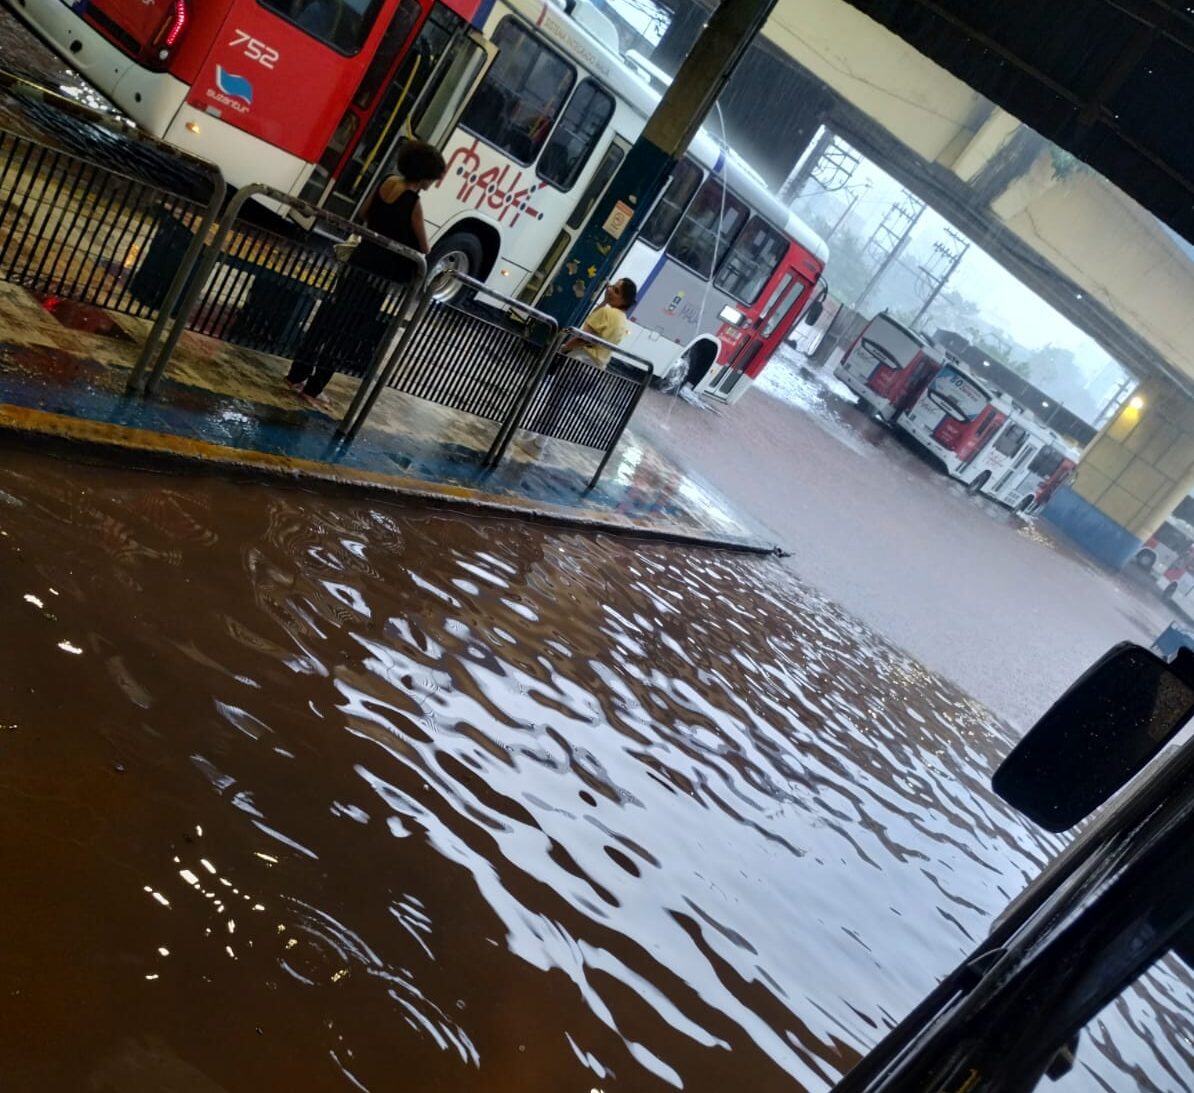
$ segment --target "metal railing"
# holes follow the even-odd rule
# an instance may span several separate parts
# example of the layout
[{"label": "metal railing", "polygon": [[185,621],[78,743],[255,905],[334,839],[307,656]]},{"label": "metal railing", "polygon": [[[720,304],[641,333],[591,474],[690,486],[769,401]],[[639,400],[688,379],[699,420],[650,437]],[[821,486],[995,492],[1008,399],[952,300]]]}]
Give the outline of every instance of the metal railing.
[{"label": "metal railing", "polygon": [[[484,459],[486,465],[495,466],[503,457],[517,429],[601,451],[603,455],[585,490],[594,489],[655,372],[651,363],[581,329],[567,329],[558,333],[543,357],[541,365]],[[605,367],[584,350],[586,346],[609,355]]]},{"label": "metal railing", "polygon": [[[215,219],[227,193],[223,179],[215,166],[181,152],[122,123],[119,119],[98,113],[8,73],[0,72],[0,278],[23,286],[44,297],[56,296],[142,318],[153,318],[171,309],[182,291],[185,268],[196,260],[203,238]],[[188,237],[164,275],[146,266],[164,219],[185,227]]]},{"label": "metal railing", "polygon": [[[560,331],[554,318],[452,270],[427,286],[425,257],[363,227],[262,184],[242,188],[220,215],[228,191],[217,168],[134,128],[117,116],[101,113],[0,70],[0,277],[40,292],[154,321],[127,382],[128,393],[152,394],[163,377],[184,330],[189,329],[275,356],[302,359],[316,368],[360,376],[362,381],[337,431],[343,442],[354,438],[385,388],[494,423],[497,429],[481,464],[496,466],[519,428],[603,452],[587,490],[594,488],[654,372],[650,364],[580,330]],[[335,254],[335,244],[353,235],[406,264],[410,279],[395,281]],[[306,226],[246,215],[246,203],[257,197],[298,212]],[[605,350],[616,366],[604,369],[582,352],[565,353],[563,347]],[[453,279],[466,289],[468,304],[436,298]]]},{"label": "metal railing", "polygon": [[[240,189],[217,224],[212,240],[188,276],[186,291],[173,314],[162,312],[129,381],[129,392],[153,393],[165,372],[185,328],[254,350],[292,359],[299,356],[314,368],[367,377],[374,375],[426,275],[425,256],[366,228],[269,187],[256,184]],[[334,246],[352,236],[391,255],[397,264],[405,262],[410,280],[396,281],[337,257]],[[309,226],[289,225],[274,231],[243,215],[248,200],[263,196],[276,207],[296,210]],[[178,224],[170,232],[186,232]]]},{"label": "metal railing", "polygon": [[[454,271],[444,271],[425,287],[419,304],[392,353],[365,378],[340,425],[340,435],[350,440],[356,435],[385,388],[500,424],[499,433],[544,363],[559,326],[552,317],[486,287],[481,282]],[[471,299],[467,305],[435,298],[454,282],[462,285]],[[511,318],[511,311],[521,317],[521,322]]]}]

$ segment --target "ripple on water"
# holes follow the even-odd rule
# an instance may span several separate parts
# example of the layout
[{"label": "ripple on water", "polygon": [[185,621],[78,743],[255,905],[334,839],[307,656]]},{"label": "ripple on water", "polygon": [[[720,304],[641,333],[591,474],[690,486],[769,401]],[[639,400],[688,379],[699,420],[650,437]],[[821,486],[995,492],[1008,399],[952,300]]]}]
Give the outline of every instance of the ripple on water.
[{"label": "ripple on water", "polygon": [[[536,1090],[825,1088],[958,959],[1058,844],[1029,832],[987,792],[986,777],[1011,738],[986,712],[769,561],[463,519],[207,480],[122,473],[14,455],[0,473],[0,617],[17,687],[0,736],[0,822],[18,850],[3,862],[14,891],[26,892],[0,941],[18,1086],[49,1089],[118,1088],[131,1072],[204,1088]],[[1142,1064],[1189,1076],[1190,1053],[1169,1012],[1189,1002],[1188,976],[1169,968],[1122,1004],[1085,1060],[1114,1089]]]}]

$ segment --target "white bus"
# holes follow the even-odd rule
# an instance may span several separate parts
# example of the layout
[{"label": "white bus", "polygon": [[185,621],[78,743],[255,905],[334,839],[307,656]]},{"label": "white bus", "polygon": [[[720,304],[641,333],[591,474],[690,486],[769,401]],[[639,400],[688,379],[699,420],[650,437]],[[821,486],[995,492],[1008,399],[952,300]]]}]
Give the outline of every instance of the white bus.
[{"label": "white bus", "polygon": [[883,311],[869,321],[834,370],[835,376],[846,385],[870,413],[889,423],[905,408],[910,405],[945,362],[945,354],[929,344],[927,340]]},{"label": "white bus", "polygon": [[[390,168],[398,142],[410,134],[442,146],[449,169],[443,183],[423,197],[434,268],[455,267],[529,303],[539,300],[659,98],[636,68],[621,60],[613,24],[587,0],[563,8],[540,0],[377,0],[363,7],[352,0],[154,0],[95,0],[70,6],[59,0],[20,0],[19,11],[55,48],[146,129],[216,163],[234,186],[259,181],[351,217]],[[661,374],[676,364],[711,393],[730,399],[740,395],[812,300],[828,254],[824,243],[774,199],[754,172],[702,130],[615,276],[633,277],[641,289],[626,349],[651,360]]]},{"label": "white bus", "polygon": [[[432,240],[431,275],[448,266],[486,280],[490,287],[536,304],[550,287],[568,250],[658,101],[658,95],[618,55],[613,26],[583,0],[568,13],[535,0],[497,0],[485,23],[484,36],[498,48],[496,59],[465,106],[443,149],[449,170],[444,183],[424,196],[424,208]],[[826,244],[775,199],[755,172],[703,130],[697,136],[613,277],[631,277],[640,288],[623,348],[652,362],[661,377],[681,371],[702,390],[731,402],[741,396],[812,301],[828,255]]]},{"label": "white bus", "polygon": [[983,491],[1002,504],[1016,512],[1031,512],[1036,506],[1041,488],[1061,471],[1075,466],[1081,455],[1054,431],[1026,415],[1021,420],[1025,433],[1023,444],[1011,467],[987,483]]}]

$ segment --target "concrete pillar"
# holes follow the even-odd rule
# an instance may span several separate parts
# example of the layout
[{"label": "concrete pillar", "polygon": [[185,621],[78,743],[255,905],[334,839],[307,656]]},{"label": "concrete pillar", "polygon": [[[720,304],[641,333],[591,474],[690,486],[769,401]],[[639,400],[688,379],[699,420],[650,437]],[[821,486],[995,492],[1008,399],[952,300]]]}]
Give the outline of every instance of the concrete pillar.
[{"label": "concrete pillar", "polygon": [[672,170],[752,42],[756,38],[777,0],[721,0],[636,140],[618,168],[537,305],[557,320],[562,328],[581,325],[594,304],[604,282],[632,242]]},{"label": "concrete pillar", "polygon": [[1045,517],[1102,563],[1117,569],[1127,564],[1194,486],[1194,401],[1163,378],[1143,382],[1082,455],[1073,482],[1057,491],[1044,512]]}]

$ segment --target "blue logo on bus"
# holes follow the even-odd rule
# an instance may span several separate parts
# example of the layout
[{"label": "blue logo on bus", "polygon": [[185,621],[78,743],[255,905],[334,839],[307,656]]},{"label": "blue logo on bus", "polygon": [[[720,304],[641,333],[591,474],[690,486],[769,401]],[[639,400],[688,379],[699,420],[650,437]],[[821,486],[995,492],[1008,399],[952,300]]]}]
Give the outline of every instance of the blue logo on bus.
[{"label": "blue logo on bus", "polygon": [[227,72],[218,64],[216,70],[216,82],[220,91],[231,98],[238,98],[251,105],[253,93],[252,83],[245,77]]}]

